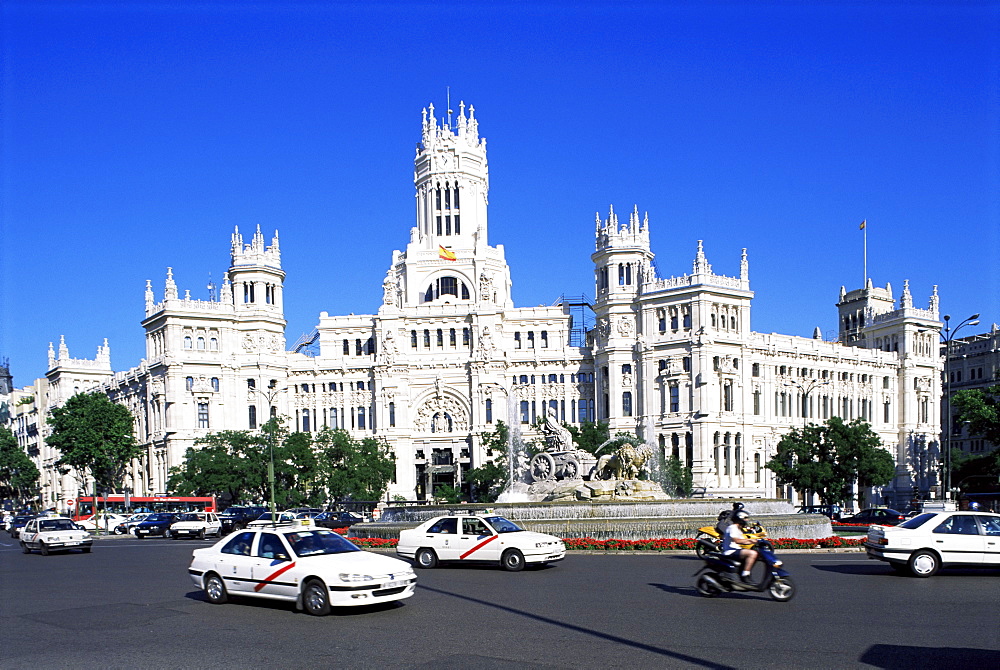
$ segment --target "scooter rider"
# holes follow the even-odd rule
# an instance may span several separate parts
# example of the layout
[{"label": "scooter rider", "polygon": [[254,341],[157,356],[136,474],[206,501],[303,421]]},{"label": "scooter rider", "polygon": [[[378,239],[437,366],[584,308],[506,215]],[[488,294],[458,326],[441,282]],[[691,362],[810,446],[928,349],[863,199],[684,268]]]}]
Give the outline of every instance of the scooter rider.
[{"label": "scooter rider", "polygon": [[744,531],[750,520],[749,514],[741,509],[732,513],[730,518],[732,522],[726,529],[723,537],[722,554],[730,558],[740,558],[743,565],[741,576],[741,581],[750,582],[751,569],[758,556],[757,550],[751,548],[756,542],[745,537]]}]

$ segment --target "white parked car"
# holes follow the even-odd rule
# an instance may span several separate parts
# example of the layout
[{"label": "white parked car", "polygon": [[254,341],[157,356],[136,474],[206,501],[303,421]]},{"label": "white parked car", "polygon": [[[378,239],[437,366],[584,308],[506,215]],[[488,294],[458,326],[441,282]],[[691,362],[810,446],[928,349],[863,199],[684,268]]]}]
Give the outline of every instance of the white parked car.
[{"label": "white parked car", "polygon": [[167,532],[168,537],[176,539],[182,537],[203,539],[209,535],[222,538],[222,524],[217,514],[208,512],[191,512],[180,515],[176,521],[172,524]]},{"label": "white parked car", "polygon": [[566,550],[564,542],[556,536],[524,530],[504,517],[488,514],[455,514],[433,518],[416,528],[401,531],[396,554],[414,561],[418,568],[433,568],[441,562],[484,562],[498,564],[508,571],[519,571],[528,563],[541,565],[565,559]]},{"label": "white parked car", "polygon": [[342,536],[328,529],[315,527],[308,519],[298,523],[275,527],[248,528],[229,535],[211,547],[196,549],[188,573],[196,586],[204,590],[209,601],[215,604],[225,603],[230,596],[245,596],[293,602],[311,615],[325,615],[334,606],[359,606],[400,600],[413,596],[416,577],[410,565],[393,557],[363,551]]},{"label": "white parked car", "polygon": [[1000,514],[966,511],[924,512],[896,526],[872,526],[869,530],[865,546],[869,558],[887,561],[897,572],[909,572],[918,577],[931,577],[942,567],[955,566],[983,566],[1000,568]]},{"label": "white parked car", "polygon": [[27,554],[34,550],[38,550],[43,555],[47,555],[53,551],[60,551],[78,548],[87,554],[91,551],[93,539],[90,533],[82,529],[70,519],[65,517],[37,517],[30,520],[20,533],[20,543],[23,553]]},{"label": "white parked car", "polygon": [[134,529],[136,525],[152,514],[148,512],[141,512],[129,515],[123,522],[115,526],[113,530],[114,534],[120,535],[128,533],[134,533]]},{"label": "white parked car", "polygon": [[120,524],[124,522],[129,518],[124,515],[109,513],[107,514],[99,513],[89,518],[75,522],[86,530],[91,531],[97,530],[108,531],[113,531]]}]

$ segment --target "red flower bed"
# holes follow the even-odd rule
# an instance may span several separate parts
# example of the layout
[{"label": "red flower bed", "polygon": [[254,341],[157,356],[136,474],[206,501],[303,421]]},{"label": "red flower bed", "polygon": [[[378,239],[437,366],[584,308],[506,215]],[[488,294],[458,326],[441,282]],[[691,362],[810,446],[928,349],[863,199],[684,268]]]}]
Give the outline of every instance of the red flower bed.
[{"label": "red flower bed", "polygon": [[[571,538],[563,540],[568,550],[638,551],[663,551],[674,550],[693,551],[697,541],[692,538],[670,538],[631,540],[620,540],[616,539],[602,540],[591,538]],[[776,549],[806,549],[829,548],[860,547],[865,542],[864,538],[843,538],[834,536],[829,538],[814,539],[778,538],[770,540]],[[362,548],[391,548],[398,546],[398,539],[368,538],[350,538],[351,542]]]},{"label": "red flower bed", "polygon": [[[696,540],[692,538],[669,538],[634,540],[599,540],[592,538],[573,538],[564,540],[568,550],[595,550],[618,551],[624,550],[635,551],[693,550],[696,544]],[[770,540],[776,549],[803,549],[852,547],[863,546],[863,538],[843,538],[834,536],[829,538],[814,539],[778,538]]]}]

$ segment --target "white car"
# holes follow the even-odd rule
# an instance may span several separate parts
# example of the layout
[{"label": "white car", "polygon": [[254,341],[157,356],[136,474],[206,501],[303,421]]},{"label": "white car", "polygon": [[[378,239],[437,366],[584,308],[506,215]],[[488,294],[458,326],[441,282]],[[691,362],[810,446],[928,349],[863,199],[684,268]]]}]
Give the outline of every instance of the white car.
[{"label": "white car", "polygon": [[100,513],[87,519],[82,520],[75,522],[80,526],[86,530],[91,531],[95,530],[112,531],[119,525],[129,519],[126,516],[113,513],[104,514]]},{"label": "white car", "polygon": [[134,533],[135,526],[146,518],[152,514],[148,512],[142,512],[129,515],[123,522],[115,526],[113,530],[114,534],[119,535],[130,533]]},{"label": "white car", "polygon": [[499,564],[508,571],[519,571],[528,563],[543,565],[565,559],[566,550],[564,542],[555,536],[525,530],[503,517],[489,514],[454,514],[434,518],[413,529],[402,530],[396,554],[412,560],[419,568],[433,568],[441,562],[483,562]]},{"label": "white car", "polygon": [[924,512],[896,526],[887,527],[876,525],[870,527],[865,546],[869,558],[886,561],[898,572],[909,572],[918,577],[931,577],[943,566],[980,566],[1000,568],[1000,515],[991,513],[967,511]]},{"label": "white car", "polygon": [[222,538],[222,524],[217,514],[208,512],[191,512],[180,515],[167,531],[168,537],[175,539],[183,537],[203,539],[209,535]]},{"label": "white car", "polygon": [[225,603],[230,596],[245,596],[292,602],[311,615],[326,615],[332,607],[369,605],[405,599],[413,596],[416,577],[410,564],[388,556],[363,551],[342,536],[328,529],[318,528],[306,520],[297,523],[276,527],[250,528],[231,534],[211,547],[194,550],[189,574],[195,585],[204,590],[209,601],[215,604]]},{"label": "white car", "polygon": [[90,533],[82,529],[70,519],[65,517],[38,517],[30,520],[20,533],[20,543],[23,553],[27,554],[34,550],[39,550],[42,555],[47,555],[53,551],[60,551],[78,548],[85,553],[91,553],[93,539]]}]

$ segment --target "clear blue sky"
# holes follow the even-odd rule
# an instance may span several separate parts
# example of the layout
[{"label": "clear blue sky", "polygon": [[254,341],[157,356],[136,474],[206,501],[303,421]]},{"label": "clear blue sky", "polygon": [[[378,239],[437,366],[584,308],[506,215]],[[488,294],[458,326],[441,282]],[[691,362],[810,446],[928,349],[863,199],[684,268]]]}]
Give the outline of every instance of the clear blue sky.
[{"label": "clear blue sky", "polygon": [[933,285],[939,285],[942,310],[958,319],[981,311],[984,330],[1000,317],[1000,12],[996,3],[411,2],[59,2],[7,0],[0,7],[2,50],[0,356],[9,358],[17,387],[45,374],[47,344],[64,334],[72,356],[91,358],[107,336],[116,371],[137,365],[144,353],[141,319],[146,278],[161,299],[166,268],[172,265],[179,288],[204,299],[209,275],[218,283],[227,267],[232,227],[281,231],[289,344],[316,325],[319,313],[375,313],[393,249],[404,249],[414,218],[412,160],[424,105],[445,109],[445,92],[474,105],[491,160],[490,243],[506,245],[518,307],[550,303],[561,294],[591,293],[594,212],[648,210],[660,276],[689,273],[699,238],[716,273],[737,275],[741,248],[749,249],[753,330],[810,336],[817,325],[828,338],[835,330],[839,287],[859,288],[863,279],[861,220],[868,219],[868,270],[876,286],[891,282],[897,297],[908,278],[917,306],[926,306]]}]

